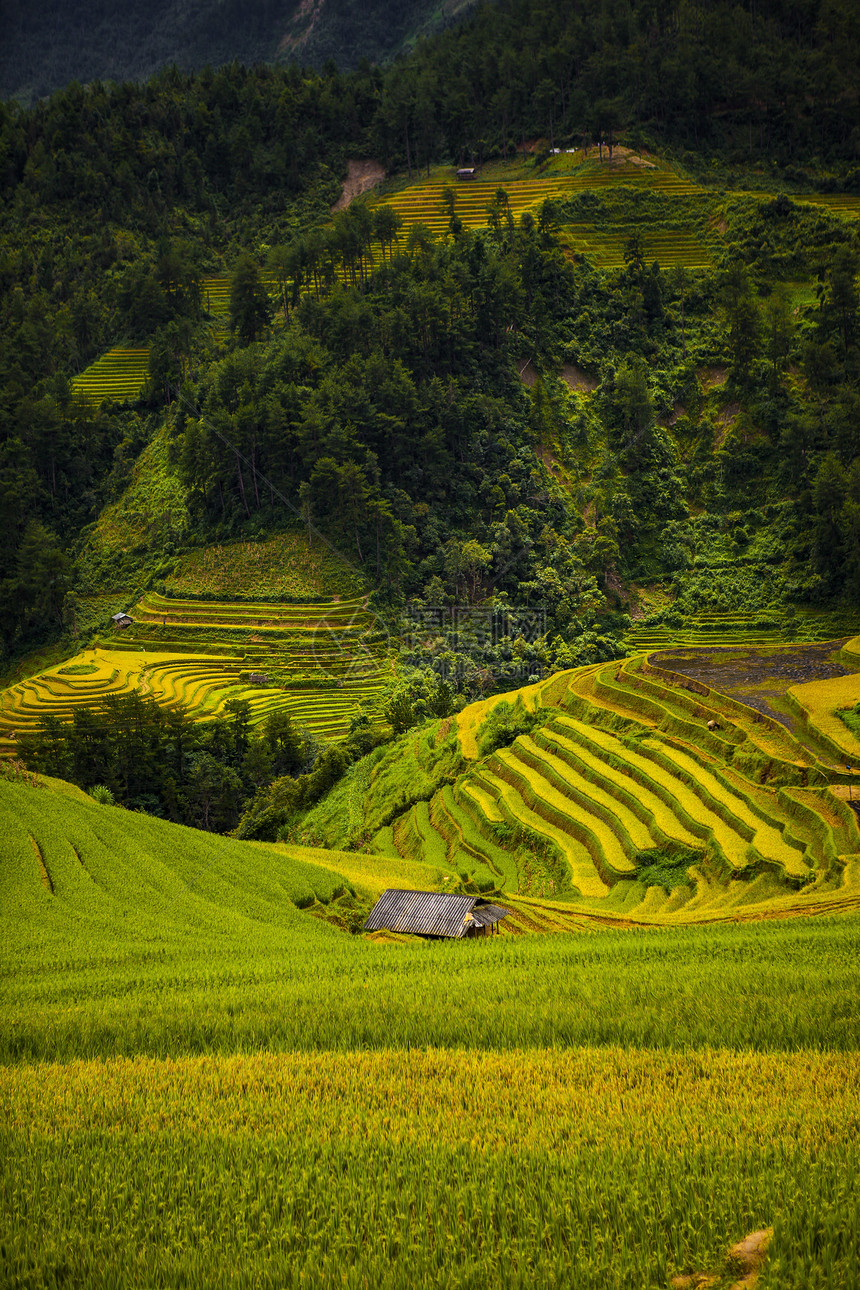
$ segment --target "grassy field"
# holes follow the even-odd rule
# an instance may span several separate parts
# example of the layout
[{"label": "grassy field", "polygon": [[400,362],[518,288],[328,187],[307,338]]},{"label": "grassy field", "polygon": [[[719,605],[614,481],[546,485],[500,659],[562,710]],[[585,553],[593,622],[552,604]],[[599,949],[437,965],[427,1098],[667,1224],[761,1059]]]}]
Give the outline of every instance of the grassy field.
[{"label": "grassy field", "polygon": [[378,944],[334,926],[339,914],[403,871],[407,862],[286,847],[232,842],[44,788],[0,783],[0,1279],[8,1285],[403,1286],[470,1285],[666,1287],[676,1273],[728,1272],[727,1250],[749,1231],[774,1228],[761,1287],[851,1286],[860,1253],[856,1196],[858,1092],[857,920],[849,916],[649,930],[585,919],[580,935],[498,937],[478,942]]},{"label": "grassy field", "polygon": [[255,597],[285,599],[352,597],[366,591],[363,579],[319,541],[309,544],[304,532],[287,532],[256,541],[239,541],[214,545],[184,554],[176,563],[169,580],[169,594],[180,597],[191,595],[247,599]]}]

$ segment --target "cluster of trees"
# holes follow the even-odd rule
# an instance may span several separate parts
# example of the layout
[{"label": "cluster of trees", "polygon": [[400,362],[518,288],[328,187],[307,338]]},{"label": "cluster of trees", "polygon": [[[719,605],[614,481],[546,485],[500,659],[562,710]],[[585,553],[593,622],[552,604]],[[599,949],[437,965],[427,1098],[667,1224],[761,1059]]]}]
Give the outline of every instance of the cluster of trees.
[{"label": "cluster of trees", "polygon": [[351,761],[369,751],[380,740],[365,717],[357,717],[347,741],[324,750],[308,732],[295,726],[286,713],[273,713],[261,729],[250,728],[250,706],[244,701],[229,701],[224,718],[208,723],[195,722],[181,706],[162,708],[153,700],[133,694],[108,697],[95,708],[77,708],[70,723],[47,716],[38,732],[20,738],[19,755],[30,770],[64,778],[84,789],[107,788],[116,804],[210,831],[233,831],[258,794],[272,784],[291,785],[301,803],[313,804],[342,774]]},{"label": "cluster of trees", "polygon": [[434,0],[335,0],[311,8],[297,0],[220,0],[217,5],[201,0],[130,0],[120,9],[110,4],[94,8],[92,0],[65,0],[60,8],[51,0],[30,0],[25,4],[12,4],[4,14],[4,39],[0,51],[0,95],[32,102],[74,80],[85,82],[99,79],[141,81],[171,63],[189,71],[238,61],[248,65],[292,58],[319,68],[332,59],[340,68],[354,68],[363,60],[378,62],[450,20]]},{"label": "cluster of trees", "polygon": [[[537,454],[544,440],[567,433],[562,395],[539,381],[530,394],[514,373],[528,359],[552,365],[562,352],[562,329],[576,276],[553,234],[549,207],[537,219],[505,220],[479,234],[459,229],[441,243],[414,236],[400,252],[388,252],[368,281],[342,284],[332,272],[317,293],[306,294],[292,313],[292,325],[249,345],[238,340],[231,353],[211,365],[193,392],[201,411],[177,418],[175,448],[197,525],[282,521],[290,509],[332,539],[394,599],[419,595],[429,603],[477,602],[495,594],[549,607],[548,630],[567,633],[604,602],[600,585],[619,555],[612,531],[588,532],[563,489],[553,486]],[[232,298],[239,318],[239,294],[251,300],[256,289],[243,269]]]}]

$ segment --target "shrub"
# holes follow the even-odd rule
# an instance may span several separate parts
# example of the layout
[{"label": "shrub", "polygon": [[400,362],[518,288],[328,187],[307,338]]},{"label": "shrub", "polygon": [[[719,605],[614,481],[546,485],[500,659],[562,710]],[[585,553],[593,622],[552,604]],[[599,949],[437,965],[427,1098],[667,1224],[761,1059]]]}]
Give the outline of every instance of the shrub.
[{"label": "shrub", "polygon": [[510,746],[519,735],[531,733],[540,722],[545,714],[527,711],[520,695],[513,704],[503,701],[496,704],[478,729],[477,744],[481,756],[487,756],[500,748]]}]

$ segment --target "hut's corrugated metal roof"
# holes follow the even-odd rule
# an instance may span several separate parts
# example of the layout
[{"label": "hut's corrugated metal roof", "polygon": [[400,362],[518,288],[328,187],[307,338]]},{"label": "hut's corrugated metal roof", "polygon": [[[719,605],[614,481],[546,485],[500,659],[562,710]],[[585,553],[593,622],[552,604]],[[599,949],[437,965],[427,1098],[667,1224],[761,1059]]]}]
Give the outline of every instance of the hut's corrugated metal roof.
[{"label": "hut's corrugated metal roof", "polygon": [[470,895],[390,889],[383,893],[365,923],[365,930],[386,930],[436,936],[463,937],[472,922],[484,926],[506,916],[510,912],[494,905],[476,906],[479,898]]},{"label": "hut's corrugated metal roof", "polygon": [[473,920],[484,926],[490,925],[501,920],[509,915],[510,911],[502,907],[491,904],[478,905],[471,910]]}]

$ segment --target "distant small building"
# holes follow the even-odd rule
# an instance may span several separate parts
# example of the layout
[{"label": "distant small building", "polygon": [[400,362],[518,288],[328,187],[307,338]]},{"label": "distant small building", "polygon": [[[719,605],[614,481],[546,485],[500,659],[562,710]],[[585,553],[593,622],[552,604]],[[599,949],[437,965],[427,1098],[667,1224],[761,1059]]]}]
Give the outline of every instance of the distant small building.
[{"label": "distant small building", "polygon": [[365,923],[365,930],[385,930],[427,936],[457,938],[486,935],[496,930],[498,922],[510,915],[511,911],[471,895],[407,890],[389,889],[383,893]]},{"label": "distant small building", "polygon": [[118,629],[124,629],[133,624],[133,620],[127,613],[121,612],[120,613],[114,614],[111,619],[113,626]]},{"label": "distant small building", "polygon": [[466,181],[475,179],[477,172],[477,167],[466,167],[464,168],[459,168],[456,173],[456,176],[459,181]]},{"label": "distant small building", "polygon": [[261,673],[249,673],[249,680],[250,684],[262,686],[268,684],[269,679],[267,674]]}]

